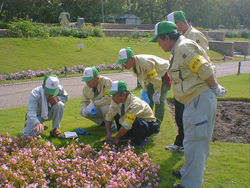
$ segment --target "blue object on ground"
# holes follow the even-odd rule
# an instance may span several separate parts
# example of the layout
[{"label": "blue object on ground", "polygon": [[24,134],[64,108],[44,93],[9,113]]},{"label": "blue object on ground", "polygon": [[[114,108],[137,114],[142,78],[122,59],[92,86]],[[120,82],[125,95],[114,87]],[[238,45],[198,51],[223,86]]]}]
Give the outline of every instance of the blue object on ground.
[{"label": "blue object on ground", "polygon": [[93,115],[97,113],[97,111],[94,107],[91,111],[91,115]]},{"label": "blue object on ground", "polygon": [[84,135],[90,135],[90,132],[87,131],[81,128],[76,128],[75,130],[77,134]]},{"label": "blue object on ground", "polygon": [[145,139],[145,140],[140,143],[141,144],[135,145],[135,148],[137,148],[145,146],[147,143],[147,139]]},{"label": "blue object on ground", "polygon": [[143,89],[140,91],[141,97],[141,99],[148,103],[149,105],[150,103],[150,101],[148,96],[148,92],[144,92]]}]

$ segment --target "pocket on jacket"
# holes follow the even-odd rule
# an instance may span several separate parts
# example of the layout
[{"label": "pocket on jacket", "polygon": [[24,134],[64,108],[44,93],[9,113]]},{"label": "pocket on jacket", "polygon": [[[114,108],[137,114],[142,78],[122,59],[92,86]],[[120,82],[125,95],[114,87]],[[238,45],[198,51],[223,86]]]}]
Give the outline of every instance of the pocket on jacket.
[{"label": "pocket on jacket", "polygon": [[191,117],[187,117],[187,122],[189,125],[187,126],[191,126],[193,129],[193,135],[194,139],[203,139],[207,137],[207,124],[208,120],[207,115],[199,115],[201,116]]}]

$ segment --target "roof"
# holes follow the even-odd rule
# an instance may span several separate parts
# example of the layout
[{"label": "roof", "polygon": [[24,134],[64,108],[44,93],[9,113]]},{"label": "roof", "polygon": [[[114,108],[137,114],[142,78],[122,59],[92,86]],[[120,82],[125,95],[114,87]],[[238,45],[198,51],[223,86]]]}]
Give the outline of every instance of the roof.
[{"label": "roof", "polygon": [[121,15],[116,18],[117,19],[140,19],[140,18],[132,14],[124,14],[126,15]]}]

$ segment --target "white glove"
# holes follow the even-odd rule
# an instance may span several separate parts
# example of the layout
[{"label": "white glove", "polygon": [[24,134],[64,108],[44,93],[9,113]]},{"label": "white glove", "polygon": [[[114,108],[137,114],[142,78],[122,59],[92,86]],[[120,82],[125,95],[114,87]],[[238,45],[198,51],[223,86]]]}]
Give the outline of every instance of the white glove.
[{"label": "white glove", "polygon": [[86,108],[86,109],[89,114],[94,107],[95,109],[95,106],[93,102],[91,102]]},{"label": "white glove", "polygon": [[215,93],[218,97],[222,97],[226,94],[228,90],[227,91],[224,87],[220,86],[217,82],[217,85],[213,87],[211,87],[215,92]]},{"label": "white glove", "polygon": [[161,94],[159,93],[154,93],[153,96],[153,102],[156,104],[160,104],[160,98]]},{"label": "white glove", "polygon": [[82,111],[82,115],[85,117],[89,116],[89,113],[90,115],[92,108],[93,110],[95,106],[93,102],[92,102]]}]

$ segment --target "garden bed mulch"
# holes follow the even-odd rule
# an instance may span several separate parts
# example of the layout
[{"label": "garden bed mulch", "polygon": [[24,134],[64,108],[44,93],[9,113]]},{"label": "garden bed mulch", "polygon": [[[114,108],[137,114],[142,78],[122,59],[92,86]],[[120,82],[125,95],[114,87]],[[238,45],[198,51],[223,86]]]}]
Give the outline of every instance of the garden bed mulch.
[{"label": "garden bed mulch", "polygon": [[[241,101],[218,101],[216,117],[215,122],[214,133],[213,131],[212,141],[228,142],[241,143],[250,143],[250,104],[249,102]],[[169,99],[171,100],[168,100],[168,107],[170,112],[172,116],[175,127],[177,127],[174,119],[175,117],[173,100]]]}]

